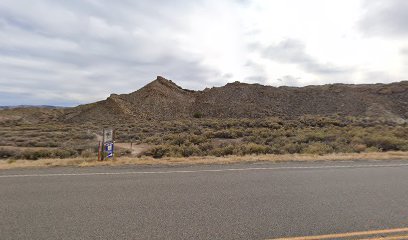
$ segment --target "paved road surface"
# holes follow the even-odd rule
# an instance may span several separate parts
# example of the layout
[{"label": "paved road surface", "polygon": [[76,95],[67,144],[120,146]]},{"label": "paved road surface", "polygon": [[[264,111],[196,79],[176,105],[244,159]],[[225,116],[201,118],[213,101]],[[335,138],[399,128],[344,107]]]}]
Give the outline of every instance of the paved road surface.
[{"label": "paved road surface", "polygon": [[378,162],[368,162],[255,164],[230,165],[222,166],[158,167],[86,168],[60,168],[29,170],[14,170],[0,171],[0,239],[221,239],[264,239],[291,236],[317,235],[359,231],[408,227],[408,161]]}]

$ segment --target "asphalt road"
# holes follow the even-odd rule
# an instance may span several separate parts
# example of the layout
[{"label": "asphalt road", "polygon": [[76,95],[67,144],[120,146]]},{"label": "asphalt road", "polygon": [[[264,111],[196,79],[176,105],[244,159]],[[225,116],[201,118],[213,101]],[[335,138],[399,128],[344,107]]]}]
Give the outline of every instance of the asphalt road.
[{"label": "asphalt road", "polygon": [[257,164],[214,166],[168,167],[78,168],[61,168],[0,171],[0,239],[221,239],[265,239],[289,236],[301,236],[408,227],[408,161],[376,162],[369,162]]}]

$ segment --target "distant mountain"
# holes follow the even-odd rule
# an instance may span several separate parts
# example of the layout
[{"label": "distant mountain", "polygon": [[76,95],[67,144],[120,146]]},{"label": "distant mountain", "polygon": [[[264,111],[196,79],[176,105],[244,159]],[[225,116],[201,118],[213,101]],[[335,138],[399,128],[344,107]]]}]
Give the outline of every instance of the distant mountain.
[{"label": "distant mountain", "polygon": [[15,122],[32,124],[43,123],[58,122],[64,114],[64,108],[54,108],[34,106],[28,106],[24,107],[13,107],[0,110],[0,124],[10,122],[8,123]]},{"label": "distant mountain", "polygon": [[0,110],[8,109],[25,108],[41,108],[52,109],[56,109],[65,108],[63,107],[58,106],[44,105],[17,105],[13,106],[0,106]]},{"label": "distant mountain", "polygon": [[276,87],[234,82],[221,87],[215,87],[201,91],[194,91],[181,88],[171,81],[159,76],[153,81],[142,88],[129,94],[113,94],[105,100],[72,108],[64,109],[63,113],[58,119],[64,122],[122,122],[138,120],[171,120],[197,117],[212,118],[256,118],[276,116],[290,118],[306,115],[315,115],[326,116],[331,115],[381,117],[397,121],[406,121],[408,117],[408,80],[389,84],[333,84],[318,86],[294,87]]}]

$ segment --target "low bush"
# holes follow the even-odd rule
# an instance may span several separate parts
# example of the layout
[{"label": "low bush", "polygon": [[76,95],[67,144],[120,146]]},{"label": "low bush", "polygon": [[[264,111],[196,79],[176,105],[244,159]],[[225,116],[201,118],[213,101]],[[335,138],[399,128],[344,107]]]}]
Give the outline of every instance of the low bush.
[{"label": "low bush", "polygon": [[329,145],[323,143],[317,142],[309,144],[303,149],[303,153],[312,154],[316,154],[321,155],[331,153],[335,152],[334,151],[334,149]]},{"label": "low bush", "polygon": [[[214,119],[197,117],[174,121],[142,121],[108,125],[104,127],[113,127],[116,131],[117,142],[132,142],[136,144],[144,143],[155,147],[141,154],[158,158],[169,156],[181,157],[210,155],[217,156],[255,154],[284,154],[307,153],[315,154],[381,151],[408,151],[408,124],[400,124],[382,119],[336,116],[328,117],[306,116],[295,119],[266,118],[262,119]],[[79,156],[86,157],[96,156],[98,141],[95,136],[102,134],[101,126],[89,124],[85,124],[80,126],[67,124],[30,124],[20,121],[0,128],[0,146],[30,147],[27,151],[13,150],[0,149],[0,159],[15,159],[62,158]],[[115,149],[118,156],[131,154],[130,151]],[[36,148],[40,146],[42,150]]]},{"label": "low bush", "polygon": [[8,159],[16,156],[17,154],[18,153],[14,150],[2,148],[0,148],[0,159]]},{"label": "low bush", "polygon": [[87,149],[83,151],[82,151],[80,155],[82,156],[80,157],[88,158],[96,156],[96,152],[92,149]]},{"label": "low bush", "polygon": [[164,146],[156,146],[151,149],[145,152],[145,155],[150,156],[152,156],[154,158],[161,158],[165,156],[169,151],[169,148]]},{"label": "low bush", "polygon": [[354,152],[357,152],[358,153],[366,151],[367,147],[367,145],[363,144],[357,144],[353,146],[353,147]]},{"label": "low bush", "polygon": [[271,153],[269,146],[254,143],[250,143],[242,146],[242,151],[243,155],[250,154],[264,154]]},{"label": "low bush", "polygon": [[193,115],[194,118],[202,118],[203,116],[204,115],[200,112],[195,112]]},{"label": "low bush", "polygon": [[223,146],[212,149],[209,153],[209,155],[211,155],[219,157],[223,156],[232,155],[234,154],[234,146],[228,145],[230,146]]},{"label": "low bush", "polygon": [[383,150],[381,151],[401,150],[408,150],[408,141],[396,137],[390,136],[375,135],[373,136],[367,136],[364,140],[364,141],[368,147],[373,147]]}]

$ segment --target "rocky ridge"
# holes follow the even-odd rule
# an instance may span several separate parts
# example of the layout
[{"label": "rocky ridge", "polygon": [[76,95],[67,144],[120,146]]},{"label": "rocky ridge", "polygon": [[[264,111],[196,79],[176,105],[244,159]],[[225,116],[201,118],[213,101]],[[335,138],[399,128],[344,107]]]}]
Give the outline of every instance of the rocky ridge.
[{"label": "rocky ridge", "polygon": [[213,118],[250,118],[273,117],[293,118],[305,115],[312,115],[327,116],[332,115],[353,116],[382,117],[398,121],[406,121],[408,117],[408,80],[389,84],[362,84],[358,85],[346,84],[331,84],[319,86],[293,87],[276,87],[236,82],[220,87],[215,87],[201,91],[194,91],[181,88],[172,81],[159,76],[155,80],[138,90],[129,94],[113,94],[105,100],[72,108],[64,109],[64,114],[61,115],[60,120],[66,122],[112,121],[121,122],[136,120],[171,120],[196,117]]}]

